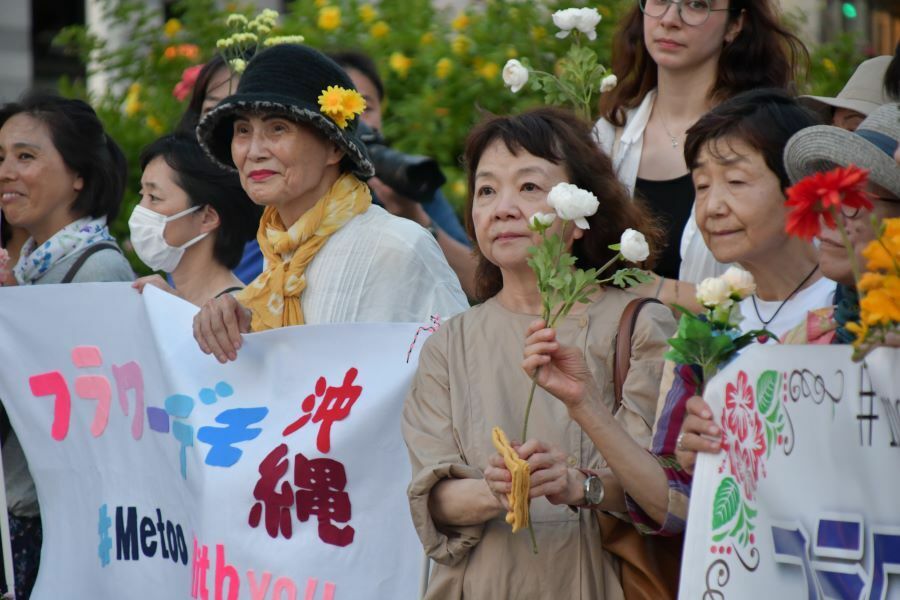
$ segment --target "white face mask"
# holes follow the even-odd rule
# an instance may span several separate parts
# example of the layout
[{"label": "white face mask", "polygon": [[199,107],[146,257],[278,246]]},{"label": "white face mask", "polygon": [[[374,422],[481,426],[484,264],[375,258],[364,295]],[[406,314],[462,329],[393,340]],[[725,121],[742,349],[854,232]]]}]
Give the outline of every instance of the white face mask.
[{"label": "white face mask", "polygon": [[137,204],[128,222],[131,236],[131,243],[138,257],[151,269],[171,273],[178,265],[186,249],[207,236],[209,232],[203,233],[184,244],[177,247],[169,245],[164,238],[166,224],[199,210],[202,206],[196,206],[168,217]]}]

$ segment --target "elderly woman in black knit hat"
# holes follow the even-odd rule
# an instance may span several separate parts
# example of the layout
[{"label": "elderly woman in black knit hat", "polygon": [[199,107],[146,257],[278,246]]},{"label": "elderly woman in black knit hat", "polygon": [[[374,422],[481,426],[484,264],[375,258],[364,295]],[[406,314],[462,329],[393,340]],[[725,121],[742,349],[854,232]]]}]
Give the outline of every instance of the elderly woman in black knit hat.
[{"label": "elderly woman in black knit hat", "polygon": [[393,216],[371,202],[369,190],[362,180],[375,174],[365,147],[357,136],[357,125],[365,103],[344,71],[328,58],[307,46],[284,44],[262,51],[249,62],[235,94],[226,98],[200,121],[197,132],[204,149],[218,162],[237,171],[249,198],[265,207],[257,237],[265,258],[264,272],[241,292],[208,301],[194,319],[194,334],[202,350],[223,362],[236,359],[242,333],[308,323],[427,321],[431,315],[450,316],[469,306],[457,280],[432,236],[416,224]]}]

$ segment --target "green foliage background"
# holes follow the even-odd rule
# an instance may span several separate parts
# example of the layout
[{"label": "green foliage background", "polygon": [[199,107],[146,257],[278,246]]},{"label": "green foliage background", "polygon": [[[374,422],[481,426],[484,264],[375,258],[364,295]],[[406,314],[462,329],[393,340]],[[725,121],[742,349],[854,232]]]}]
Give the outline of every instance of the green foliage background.
[{"label": "green foliage background", "polygon": [[[273,35],[304,35],[308,44],[323,50],[360,49],[371,55],[380,69],[387,91],[384,134],[396,149],[437,157],[449,179],[444,192],[458,208],[464,199],[465,185],[459,159],[466,134],[484,111],[499,113],[514,112],[543,103],[543,93],[528,85],[515,95],[503,86],[500,70],[509,58],[526,58],[532,68],[554,73],[571,42],[557,39],[550,14],[562,8],[594,6],[603,17],[591,46],[607,66],[615,23],[633,4],[633,0],[608,0],[600,4],[578,0],[536,0],[532,1],[486,0],[457,13],[437,11],[430,0],[385,0],[376,4],[358,0],[297,0],[290,4]],[[215,51],[215,41],[232,33],[225,25],[226,16],[234,11],[252,18],[257,9],[248,2],[234,2],[221,9],[215,0],[180,0],[172,7],[178,21],[163,24],[161,14],[140,0],[103,0],[107,21],[124,33],[125,44],[112,49],[83,25],[63,30],[54,42],[79,56],[91,72],[101,69],[111,74],[111,85],[101,95],[89,98],[83,81],[66,79],[59,82],[62,94],[88,99],[95,106],[110,135],[122,145],[130,164],[128,195],[120,217],[112,226],[113,235],[127,240],[127,219],[136,200],[140,176],[137,159],[142,147],[174,127],[186,105],[171,95],[185,68],[206,61]],[[811,82],[813,92],[824,93],[846,80],[858,61],[848,41],[837,45],[838,54],[823,47],[812,65]],[[134,266],[143,273],[147,270],[134,258]],[[340,21],[334,28],[336,9]]]}]

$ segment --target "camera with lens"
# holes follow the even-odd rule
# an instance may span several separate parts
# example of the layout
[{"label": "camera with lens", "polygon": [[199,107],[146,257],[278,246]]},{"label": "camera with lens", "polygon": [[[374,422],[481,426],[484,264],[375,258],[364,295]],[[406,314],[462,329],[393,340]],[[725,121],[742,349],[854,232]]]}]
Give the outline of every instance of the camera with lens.
[{"label": "camera with lens", "polygon": [[366,147],[375,169],[376,177],[399,194],[418,202],[429,202],[439,188],[446,182],[446,178],[442,172],[436,160],[430,157],[405,154],[389,147],[381,133],[362,122],[358,122],[357,134]]}]

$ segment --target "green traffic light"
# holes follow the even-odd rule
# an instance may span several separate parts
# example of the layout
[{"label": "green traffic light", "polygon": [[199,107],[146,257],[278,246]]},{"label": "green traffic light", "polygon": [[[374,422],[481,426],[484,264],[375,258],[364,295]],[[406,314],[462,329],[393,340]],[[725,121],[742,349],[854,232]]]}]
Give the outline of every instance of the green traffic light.
[{"label": "green traffic light", "polygon": [[845,18],[850,19],[854,19],[858,17],[858,12],[856,7],[853,3],[849,2],[844,2],[842,5],[842,11]]}]

